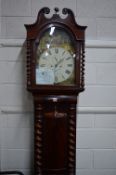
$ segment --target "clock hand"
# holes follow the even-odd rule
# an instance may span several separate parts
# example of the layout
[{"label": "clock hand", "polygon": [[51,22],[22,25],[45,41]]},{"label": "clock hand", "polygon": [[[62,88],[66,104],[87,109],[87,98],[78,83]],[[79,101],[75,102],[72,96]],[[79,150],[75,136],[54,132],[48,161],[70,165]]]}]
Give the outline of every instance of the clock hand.
[{"label": "clock hand", "polygon": [[65,58],[61,59],[61,60],[56,63],[58,64],[55,64],[55,67],[59,67],[57,66],[63,62]]},{"label": "clock hand", "polygon": [[56,62],[57,60],[57,58],[55,57]]}]

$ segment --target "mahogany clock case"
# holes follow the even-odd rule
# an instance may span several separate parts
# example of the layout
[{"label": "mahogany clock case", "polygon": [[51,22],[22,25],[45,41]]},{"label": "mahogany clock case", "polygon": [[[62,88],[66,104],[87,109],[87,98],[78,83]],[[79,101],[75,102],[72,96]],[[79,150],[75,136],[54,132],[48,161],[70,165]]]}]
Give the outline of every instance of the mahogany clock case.
[{"label": "mahogany clock case", "polygon": [[[34,153],[34,175],[71,175],[75,175],[76,171],[76,113],[77,97],[80,92],[84,90],[84,65],[85,43],[85,32],[86,26],[81,26],[76,23],[75,18],[73,13],[70,9],[64,8],[62,11],[63,19],[59,14],[59,9],[57,8],[54,9],[54,14],[50,17],[47,16],[50,14],[50,9],[46,7],[39,11],[38,15],[37,20],[34,24],[25,25],[27,32],[27,36],[26,40],[27,46],[27,90],[31,92],[33,96],[34,100]],[[62,48],[65,49],[68,49],[65,53],[75,61],[66,63],[67,65],[70,64],[75,66],[67,71],[67,67],[64,73],[62,67],[65,66],[64,60],[56,56],[57,52],[55,55],[56,59],[59,59],[57,64],[51,65],[50,75],[53,77],[46,81],[41,80],[39,76],[44,76],[40,72],[37,80],[37,73],[36,75],[37,67],[37,54],[38,48],[44,47],[45,43],[42,39],[45,35],[51,28],[60,29],[61,31],[65,31],[67,35],[71,38],[71,48],[69,45],[60,43],[59,52],[63,54]],[[66,80],[66,72],[70,75],[65,82],[60,77],[56,83],[54,71],[59,64],[61,64],[58,71],[63,73]],[[47,63],[43,61],[43,57],[47,54],[45,49],[38,59],[42,59],[43,63],[39,62],[38,65],[39,66],[43,64],[49,65],[49,61],[51,58],[49,55]],[[71,53],[74,51],[75,56],[71,57]],[[54,54],[54,48],[50,51]],[[49,66],[47,68],[47,75],[49,71]],[[72,70],[72,74],[67,72]],[[63,35],[59,36],[63,38]],[[54,61],[53,57],[52,59],[53,63]]]}]

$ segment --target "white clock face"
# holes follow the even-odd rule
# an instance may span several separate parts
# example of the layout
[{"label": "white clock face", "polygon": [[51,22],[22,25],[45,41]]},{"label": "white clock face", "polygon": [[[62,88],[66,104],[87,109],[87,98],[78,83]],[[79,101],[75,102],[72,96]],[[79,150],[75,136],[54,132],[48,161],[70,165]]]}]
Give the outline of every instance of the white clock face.
[{"label": "white clock face", "polygon": [[71,77],[74,72],[74,55],[73,55],[68,51],[63,48],[57,47],[52,47],[54,48],[50,48],[42,53],[40,56],[39,61],[39,65],[36,69],[36,83],[39,84],[58,84],[64,82]]}]

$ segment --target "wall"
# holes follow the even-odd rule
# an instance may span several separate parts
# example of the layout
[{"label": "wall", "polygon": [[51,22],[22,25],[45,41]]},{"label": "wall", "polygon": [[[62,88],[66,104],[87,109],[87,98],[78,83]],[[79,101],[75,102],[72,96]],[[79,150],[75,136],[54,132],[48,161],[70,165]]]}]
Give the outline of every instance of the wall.
[{"label": "wall", "polygon": [[32,96],[26,91],[25,82],[25,46],[23,45],[26,34],[24,23],[33,23],[36,19],[37,13],[40,8],[44,6],[48,6],[52,8],[55,6],[61,7],[70,7],[74,12],[78,23],[88,26],[86,37],[87,42],[86,43],[86,91],[80,95],[78,108],[79,112],[77,123],[77,175],[116,175],[116,40],[116,1],[114,0],[61,0],[58,1],[54,0],[9,0],[0,0],[1,7],[0,16],[0,93],[0,170],[9,170],[13,169],[22,170],[27,175],[31,174],[33,163],[33,112]]}]

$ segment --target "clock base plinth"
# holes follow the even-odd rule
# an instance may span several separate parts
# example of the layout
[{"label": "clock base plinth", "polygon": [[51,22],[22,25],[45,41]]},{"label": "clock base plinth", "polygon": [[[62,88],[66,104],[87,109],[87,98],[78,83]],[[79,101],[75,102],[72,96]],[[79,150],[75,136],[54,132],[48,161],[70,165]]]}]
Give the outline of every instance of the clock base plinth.
[{"label": "clock base plinth", "polygon": [[76,106],[77,100],[75,96],[42,96],[36,95],[34,96],[35,108],[35,175],[58,175],[56,174],[63,175],[75,175],[75,171],[76,145]]},{"label": "clock base plinth", "polygon": [[47,170],[46,168],[46,170],[40,169],[39,170],[35,170],[37,171],[33,174],[36,175],[75,175],[76,173],[75,169],[69,169],[71,170],[63,169],[51,169]]}]

